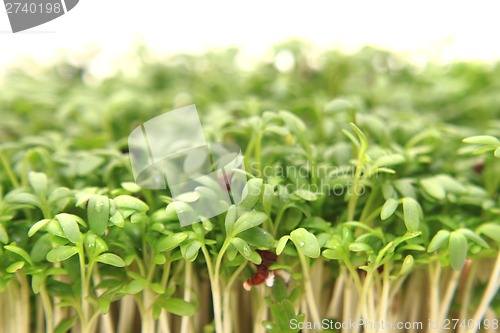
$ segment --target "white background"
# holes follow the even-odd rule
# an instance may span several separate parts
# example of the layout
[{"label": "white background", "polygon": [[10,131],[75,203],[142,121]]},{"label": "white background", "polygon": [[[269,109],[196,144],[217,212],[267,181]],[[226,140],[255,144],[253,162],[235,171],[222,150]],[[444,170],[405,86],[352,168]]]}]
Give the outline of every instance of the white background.
[{"label": "white background", "polygon": [[77,61],[79,54],[87,54],[98,51],[99,56],[94,63],[96,71],[109,72],[140,41],[161,54],[183,51],[194,52],[233,45],[240,46],[246,53],[259,55],[274,43],[294,37],[306,39],[319,47],[336,48],[353,51],[366,44],[387,48],[410,55],[442,61],[461,59],[500,59],[500,1],[475,1],[463,2],[447,0],[437,1],[284,1],[263,0],[243,1],[223,1],[115,0],[80,0],[79,4],[67,14],[53,21],[25,32],[12,34],[4,7],[0,4],[0,70],[27,57],[34,59],[36,63],[51,61],[64,55]]}]

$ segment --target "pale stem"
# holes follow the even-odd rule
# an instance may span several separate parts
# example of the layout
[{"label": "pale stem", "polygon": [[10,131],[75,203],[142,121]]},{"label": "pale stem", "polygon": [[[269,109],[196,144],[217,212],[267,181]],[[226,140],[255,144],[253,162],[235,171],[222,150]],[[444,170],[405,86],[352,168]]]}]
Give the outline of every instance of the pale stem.
[{"label": "pale stem", "polygon": [[500,252],[499,252],[487,286],[485,291],[482,297],[479,305],[473,317],[473,323],[475,323],[473,328],[469,328],[467,332],[470,333],[475,333],[478,331],[478,327],[477,323],[483,319],[487,310],[489,305],[494,297],[495,297],[500,286]]}]

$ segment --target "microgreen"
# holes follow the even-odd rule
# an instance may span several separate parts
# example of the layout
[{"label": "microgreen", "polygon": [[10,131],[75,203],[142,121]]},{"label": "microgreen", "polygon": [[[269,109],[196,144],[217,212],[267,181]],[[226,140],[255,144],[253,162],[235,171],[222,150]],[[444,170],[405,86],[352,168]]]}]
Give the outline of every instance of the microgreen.
[{"label": "microgreen", "polygon": [[[274,52],[290,52],[295,60],[295,68],[284,74],[265,61],[250,72],[237,68],[237,50],[195,56],[179,55],[159,64],[141,53],[141,72],[133,78],[119,74],[97,82],[82,68],[65,62],[43,70],[36,80],[23,70],[9,72],[0,95],[0,332],[133,332],[138,326],[142,332],[243,332],[300,332],[299,326],[325,318],[339,324],[361,319],[373,322],[443,321],[456,318],[495,331],[500,311],[498,292],[500,273],[500,128],[498,118],[499,68],[466,63],[418,68],[395,55],[368,48],[350,57],[331,51],[314,60],[303,45],[291,42],[277,46]],[[245,170],[234,170],[248,177],[241,202],[232,206],[215,198],[227,188],[206,180],[173,200],[170,190],[144,190],[134,182],[127,141],[131,129],[165,111],[191,104],[197,103],[207,140],[236,143],[243,149]],[[177,212],[196,214],[189,203],[201,202],[226,209],[225,213],[181,228]],[[455,332],[474,333],[479,329],[462,325]],[[262,253],[273,254],[270,261]]]}]

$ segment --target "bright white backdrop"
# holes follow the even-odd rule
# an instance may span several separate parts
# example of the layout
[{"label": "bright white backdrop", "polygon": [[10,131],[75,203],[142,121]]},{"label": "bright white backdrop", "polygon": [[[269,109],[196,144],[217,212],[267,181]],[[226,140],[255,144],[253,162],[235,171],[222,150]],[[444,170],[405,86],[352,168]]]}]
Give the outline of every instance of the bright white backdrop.
[{"label": "bright white backdrop", "polygon": [[253,55],[261,54],[273,43],[296,37],[305,39],[320,47],[335,47],[353,51],[367,44],[390,49],[426,59],[431,58],[444,61],[456,59],[500,59],[500,1],[485,1],[463,2],[447,0],[437,1],[400,1],[394,0],[372,1],[233,1],[227,0],[197,1],[141,0],[80,0],[79,4],[65,16],[26,32],[12,34],[3,6],[0,12],[0,68],[27,57],[39,62],[50,61],[63,53],[77,59],[78,55],[100,50],[95,66],[97,72],[111,71],[118,60],[140,40],[153,50],[163,53],[186,51],[195,52],[210,48],[234,45]]}]

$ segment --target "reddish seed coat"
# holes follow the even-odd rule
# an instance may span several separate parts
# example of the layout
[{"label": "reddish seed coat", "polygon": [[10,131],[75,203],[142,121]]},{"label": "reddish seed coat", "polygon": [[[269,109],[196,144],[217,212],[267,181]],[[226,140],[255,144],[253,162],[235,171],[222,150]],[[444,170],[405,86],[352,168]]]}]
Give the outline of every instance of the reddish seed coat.
[{"label": "reddish seed coat", "polygon": [[257,250],[262,259],[261,265],[258,265],[257,271],[252,277],[247,280],[246,285],[253,286],[258,285],[264,283],[269,276],[270,272],[269,268],[272,263],[276,262],[277,258],[276,254],[270,251],[262,250]]}]

